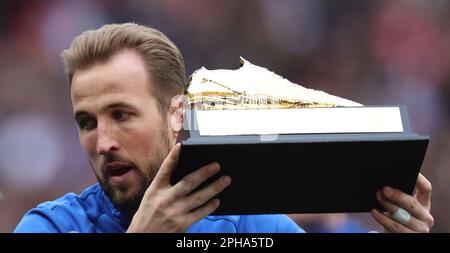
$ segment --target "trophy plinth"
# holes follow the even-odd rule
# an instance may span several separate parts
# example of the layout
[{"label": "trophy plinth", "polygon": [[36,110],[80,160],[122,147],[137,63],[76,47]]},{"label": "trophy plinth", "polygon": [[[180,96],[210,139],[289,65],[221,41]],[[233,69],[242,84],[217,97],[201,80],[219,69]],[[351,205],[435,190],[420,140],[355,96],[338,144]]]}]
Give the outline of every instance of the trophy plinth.
[{"label": "trophy plinth", "polygon": [[[397,188],[411,195],[428,146],[429,137],[412,133],[408,122],[406,107],[398,106],[377,107],[316,108],[302,109],[260,110],[259,114],[252,110],[207,111],[185,111],[184,127],[179,136],[182,147],[177,166],[172,178],[172,184],[176,183],[189,173],[211,162],[219,162],[222,168],[219,173],[202,184],[199,189],[223,175],[229,175],[232,179],[232,184],[220,194],[221,204],[213,215],[247,214],[310,213],[367,212],[374,208],[381,208],[374,194],[386,185]],[[326,119],[307,124],[304,120],[309,117]],[[335,116],[323,117],[327,112]]]}]

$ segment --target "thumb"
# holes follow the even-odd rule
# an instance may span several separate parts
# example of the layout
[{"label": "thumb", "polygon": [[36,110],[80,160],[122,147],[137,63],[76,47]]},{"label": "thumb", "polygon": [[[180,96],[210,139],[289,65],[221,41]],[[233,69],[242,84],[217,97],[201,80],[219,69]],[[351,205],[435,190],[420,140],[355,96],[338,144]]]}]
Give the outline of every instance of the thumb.
[{"label": "thumb", "polygon": [[155,177],[154,182],[157,184],[169,184],[171,177],[172,173],[174,170],[177,164],[178,159],[181,147],[181,143],[177,143],[170,151],[169,153],[163,162],[158,172]]}]

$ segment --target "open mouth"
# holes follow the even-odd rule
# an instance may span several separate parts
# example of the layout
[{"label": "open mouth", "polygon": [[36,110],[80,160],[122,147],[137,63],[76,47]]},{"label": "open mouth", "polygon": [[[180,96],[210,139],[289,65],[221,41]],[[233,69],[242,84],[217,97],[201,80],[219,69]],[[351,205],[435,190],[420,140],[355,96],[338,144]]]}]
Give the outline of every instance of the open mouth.
[{"label": "open mouth", "polygon": [[114,177],[119,177],[126,174],[127,173],[133,169],[133,166],[131,165],[120,162],[111,162],[113,163],[108,163],[105,167],[105,175],[107,178]]},{"label": "open mouth", "polygon": [[126,173],[132,169],[132,167],[130,166],[128,167],[122,167],[112,170],[109,174],[109,176],[120,176]]}]

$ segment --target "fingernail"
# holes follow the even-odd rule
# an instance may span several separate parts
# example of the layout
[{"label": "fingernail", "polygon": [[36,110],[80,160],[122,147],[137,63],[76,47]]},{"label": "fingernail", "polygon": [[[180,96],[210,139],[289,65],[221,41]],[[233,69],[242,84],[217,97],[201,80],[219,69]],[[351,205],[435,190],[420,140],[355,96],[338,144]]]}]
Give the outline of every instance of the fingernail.
[{"label": "fingernail", "polygon": [[216,173],[220,170],[220,166],[216,163],[212,163],[209,167],[209,171],[212,173]]},{"label": "fingernail", "polygon": [[383,190],[384,195],[388,197],[392,196],[393,192],[393,189],[391,187],[387,186],[385,186]]},{"label": "fingernail", "polygon": [[379,200],[381,200],[381,191],[377,191],[376,194],[376,198]]},{"label": "fingernail", "polygon": [[178,159],[180,149],[180,145],[182,144],[178,143],[177,144],[176,143],[169,152],[170,157],[173,159]]},{"label": "fingernail", "polygon": [[231,178],[228,176],[226,176],[222,178],[222,185],[224,186],[228,186],[231,182]]},{"label": "fingernail", "polygon": [[180,148],[181,144],[179,143],[178,142],[175,146],[174,150],[176,155],[177,153],[178,155]]}]

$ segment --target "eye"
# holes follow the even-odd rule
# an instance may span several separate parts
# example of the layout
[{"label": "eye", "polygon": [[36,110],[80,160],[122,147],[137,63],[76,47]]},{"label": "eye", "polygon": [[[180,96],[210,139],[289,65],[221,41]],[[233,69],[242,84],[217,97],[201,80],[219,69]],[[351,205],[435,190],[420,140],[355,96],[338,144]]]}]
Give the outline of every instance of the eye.
[{"label": "eye", "polygon": [[130,115],[131,114],[123,111],[114,111],[113,114],[113,118],[118,121],[123,121],[128,119]]},{"label": "eye", "polygon": [[88,118],[83,118],[78,121],[78,125],[81,130],[91,130],[95,128],[96,128],[97,124],[97,120],[95,118],[87,117]]}]

